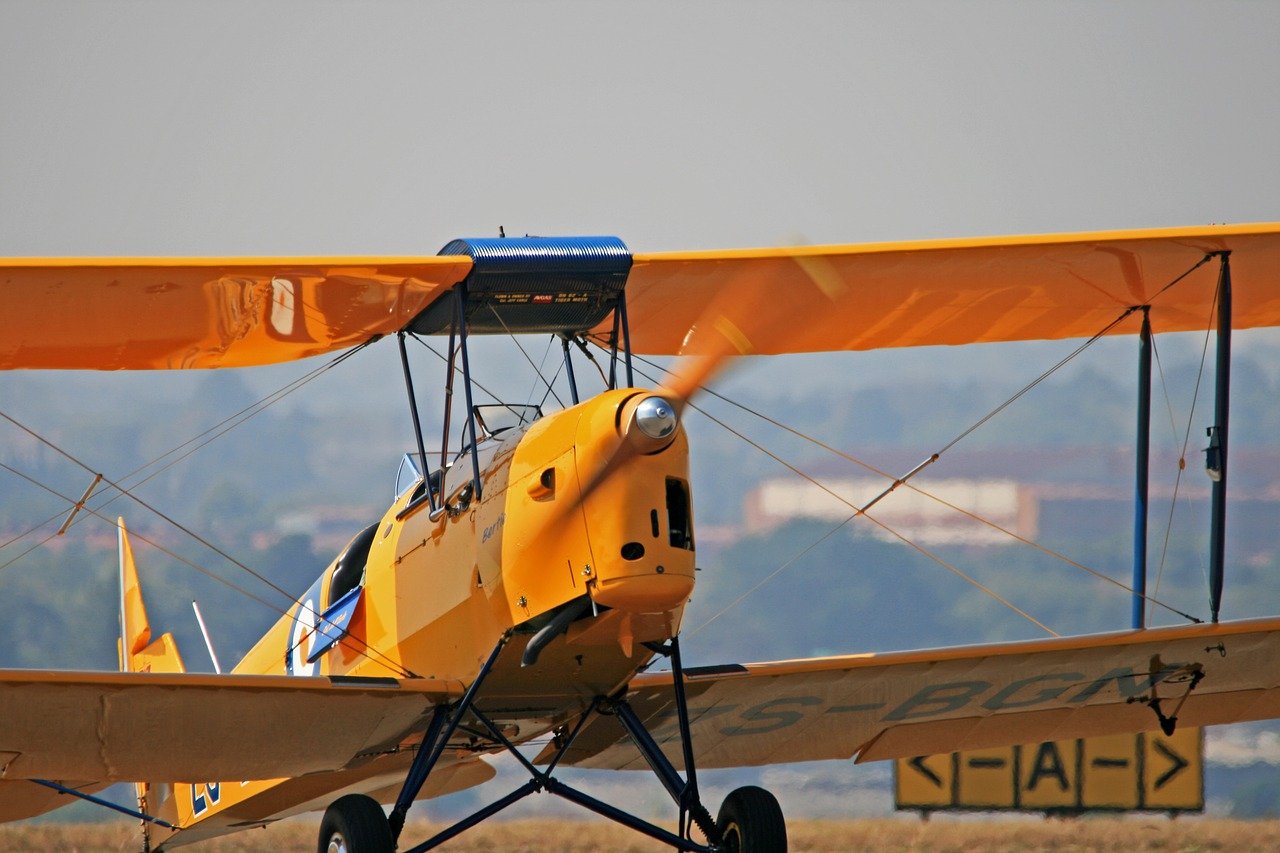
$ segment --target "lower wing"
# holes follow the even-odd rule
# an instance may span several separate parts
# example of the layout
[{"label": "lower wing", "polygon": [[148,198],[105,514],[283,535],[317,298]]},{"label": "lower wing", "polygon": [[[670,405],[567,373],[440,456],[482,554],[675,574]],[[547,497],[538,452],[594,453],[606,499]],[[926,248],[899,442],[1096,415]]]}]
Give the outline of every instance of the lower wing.
[{"label": "lower wing", "polygon": [[[924,651],[873,654],[688,669],[686,682],[695,759],[702,767],[728,767],[853,757],[859,762],[1059,739],[1148,730],[1173,724],[1199,726],[1280,717],[1280,618]],[[564,757],[564,763],[592,768],[639,769],[645,763],[612,716],[595,717]],[[670,672],[639,675],[630,685],[627,699],[678,766],[681,760]]]},{"label": "lower wing", "polygon": [[462,684],[431,679],[255,676],[239,675],[33,671],[0,671],[0,778],[7,780],[51,779],[59,780],[199,782],[210,779],[271,779],[348,768],[395,747],[408,736],[422,732],[433,708],[462,694]]}]

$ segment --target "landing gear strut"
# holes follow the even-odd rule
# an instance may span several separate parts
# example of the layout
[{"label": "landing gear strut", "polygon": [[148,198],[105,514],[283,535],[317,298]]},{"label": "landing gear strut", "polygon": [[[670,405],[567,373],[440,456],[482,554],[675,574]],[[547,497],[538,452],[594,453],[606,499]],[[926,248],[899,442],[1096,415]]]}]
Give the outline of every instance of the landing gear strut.
[{"label": "landing gear strut", "polygon": [[[486,730],[492,742],[508,751],[527,771],[531,779],[518,788],[404,853],[420,853],[434,848],[524,798],[537,792],[551,793],[680,850],[698,853],[773,853],[786,850],[786,829],[776,798],[761,788],[747,787],[732,791],[721,807],[718,819],[714,821],[699,796],[678,640],[674,637],[667,644],[647,644],[652,651],[670,657],[685,775],[676,770],[626,699],[599,697],[559,739],[559,748],[544,770],[533,765],[502,732],[501,728],[475,706],[476,695],[510,636],[502,637],[461,700],[454,707],[437,707],[389,819],[373,821],[388,835],[356,844],[339,829],[338,821],[366,807],[347,802],[372,799],[348,796],[337,801],[326,814],[321,834],[321,853],[381,853],[395,849],[408,810],[462,720],[469,717]],[[553,776],[556,767],[572,746],[592,714],[614,714],[679,809],[678,835],[567,785]],[[694,826],[706,838],[706,844],[691,839]]]}]

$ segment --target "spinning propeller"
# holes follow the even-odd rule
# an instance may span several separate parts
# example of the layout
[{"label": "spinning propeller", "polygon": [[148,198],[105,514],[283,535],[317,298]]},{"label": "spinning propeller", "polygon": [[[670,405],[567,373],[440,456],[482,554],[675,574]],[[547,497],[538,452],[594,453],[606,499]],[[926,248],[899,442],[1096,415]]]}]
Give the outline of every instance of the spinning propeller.
[{"label": "spinning propeller", "polygon": [[768,339],[773,346],[823,326],[839,316],[834,306],[849,296],[851,290],[834,267],[824,257],[798,253],[791,258],[805,275],[792,279],[784,290],[773,275],[745,274],[714,298],[686,334],[680,350],[682,357],[651,394],[641,394],[626,403],[619,417],[623,440],[601,468],[580,485],[578,497],[566,505],[560,518],[578,508],[600,487],[637,455],[659,452],[669,444],[691,399],[738,357],[758,352],[756,341]]}]

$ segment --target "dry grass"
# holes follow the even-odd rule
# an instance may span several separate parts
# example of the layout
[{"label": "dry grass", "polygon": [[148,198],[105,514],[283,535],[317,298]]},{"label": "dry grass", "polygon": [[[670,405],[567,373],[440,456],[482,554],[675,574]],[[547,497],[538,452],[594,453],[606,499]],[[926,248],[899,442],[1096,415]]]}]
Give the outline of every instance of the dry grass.
[{"label": "dry grass", "polygon": [[[1251,851],[1280,850],[1280,821],[1255,822],[1186,818],[1173,821],[1160,817],[1059,820],[953,820],[937,817],[926,824],[914,819],[883,819],[848,821],[795,821],[788,824],[792,851],[981,851]],[[602,821],[519,820],[507,822],[498,821],[472,830],[440,849],[448,851],[652,851],[667,849],[624,829]],[[128,823],[0,826],[0,851],[136,851],[141,848],[135,825]],[[227,853],[243,851],[314,851],[316,820],[290,821],[189,847],[195,853]],[[426,838],[433,828],[431,824],[411,822],[404,838],[414,844]]]}]

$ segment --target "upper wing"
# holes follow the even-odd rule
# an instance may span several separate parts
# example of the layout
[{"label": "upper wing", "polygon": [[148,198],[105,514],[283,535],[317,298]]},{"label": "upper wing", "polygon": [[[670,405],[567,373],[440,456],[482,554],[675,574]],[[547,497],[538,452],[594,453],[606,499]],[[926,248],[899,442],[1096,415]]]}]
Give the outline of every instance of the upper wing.
[{"label": "upper wing", "polygon": [[[1092,336],[1129,307],[1150,303],[1156,332],[1210,328],[1217,267],[1210,263],[1168,290],[1163,289],[1211,252],[1232,252],[1235,327],[1280,325],[1280,223],[1250,225],[817,247],[635,255],[626,289],[632,345],[639,353],[680,354],[696,348],[699,327],[732,325],[741,351],[763,354]],[[297,359],[341,349],[405,328],[444,290],[468,276],[473,262],[465,255],[400,258],[282,258],[12,259],[0,262],[0,368],[134,369],[245,366]],[[1111,330],[1132,333],[1137,320]],[[609,320],[594,331],[607,336]]]},{"label": "upper wing", "polygon": [[430,679],[298,678],[276,676],[30,671],[0,671],[0,776],[6,780],[42,778],[111,781],[158,781],[191,782],[225,779],[270,779],[348,767],[369,755],[399,744],[406,736],[425,730],[425,720],[434,706],[462,695],[461,684]]},{"label": "upper wing", "polygon": [[467,256],[405,258],[291,258],[12,259],[0,261],[0,368],[133,369],[248,366],[297,359],[353,346],[403,328],[443,289],[465,278],[472,264]]},{"label": "upper wing", "polygon": [[[1148,701],[1158,697],[1162,712],[1185,725],[1199,726],[1280,717],[1280,618],[939,650],[810,659],[690,670],[687,683],[695,758],[702,767],[726,767],[852,757],[866,761],[1158,728],[1158,718]],[[629,769],[645,764],[613,717],[594,717],[564,759],[583,767]],[[681,763],[669,672],[636,677],[627,698],[675,763]]]},{"label": "upper wing", "polygon": [[[639,352],[675,355],[697,350],[698,329],[733,324],[739,351],[764,354],[1081,337],[1092,337],[1129,307],[1150,303],[1153,328],[1157,333],[1211,328],[1218,264],[1210,262],[1165,292],[1161,290],[1212,252],[1231,251],[1235,328],[1280,325],[1280,223],[1250,225],[714,252],[636,254],[627,285],[627,303],[632,345]],[[1111,331],[1136,333],[1137,317]]]}]

